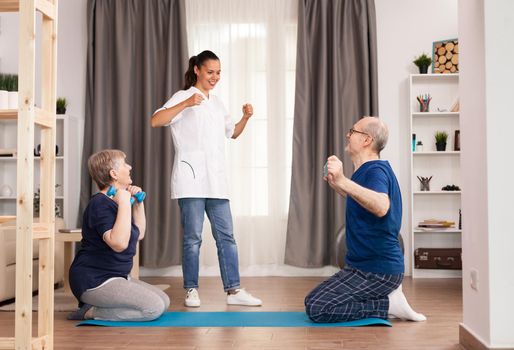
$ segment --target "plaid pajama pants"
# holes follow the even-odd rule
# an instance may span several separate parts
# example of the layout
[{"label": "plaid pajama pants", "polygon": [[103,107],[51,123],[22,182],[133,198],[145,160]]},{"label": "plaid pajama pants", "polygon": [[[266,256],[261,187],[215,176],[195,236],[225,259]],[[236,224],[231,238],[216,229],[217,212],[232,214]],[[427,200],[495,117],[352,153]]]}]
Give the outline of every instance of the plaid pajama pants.
[{"label": "plaid pajama pants", "polygon": [[365,272],[350,267],[346,267],[327,280],[323,282],[314,289],[309,294],[305,299],[306,313],[312,321],[323,323],[347,321],[373,317],[378,318],[387,319],[389,306],[388,294],[399,287],[403,279],[403,273],[395,275],[380,274]]}]

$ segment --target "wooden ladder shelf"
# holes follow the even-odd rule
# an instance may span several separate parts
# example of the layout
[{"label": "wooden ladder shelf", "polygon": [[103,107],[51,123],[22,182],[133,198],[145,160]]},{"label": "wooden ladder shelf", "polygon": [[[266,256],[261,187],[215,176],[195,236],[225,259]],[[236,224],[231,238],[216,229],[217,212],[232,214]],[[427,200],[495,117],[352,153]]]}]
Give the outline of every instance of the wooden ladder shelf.
[{"label": "wooden ladder shelf", "polygon": [[[54,315],[54,289],[55,195],[56,93],[57,26],[58,0],[0,0],[0,12],[19,12],[19,48],[18,61],[19,91],[18,110],[0,110],[0,120],[17,120],[17,192],[16,215],[16,293],[15,330],[14,338],[0,338],[0,349],[53,349]],[[40,188],[40,223],[34,223],[33,215],[34,177],[34,141],[35,125],[39,125],[41,133]],[[37,330],[37,337],[32,337],[32,279],[33,239],[39,240],[39,304]],[[41,38],[41,108],[35,108],[36,57],[35,53],[36,15],[39,11],[42,15]]]}]

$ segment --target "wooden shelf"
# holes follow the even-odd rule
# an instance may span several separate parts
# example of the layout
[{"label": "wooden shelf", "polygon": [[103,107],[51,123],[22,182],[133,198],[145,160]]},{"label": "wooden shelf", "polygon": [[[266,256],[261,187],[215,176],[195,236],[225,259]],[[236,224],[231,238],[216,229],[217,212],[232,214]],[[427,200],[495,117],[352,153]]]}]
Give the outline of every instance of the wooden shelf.
[{"label": "wooden shelf", "polygon": [[17,110],[15,109],[4,109],[0,110],[0,120],[17,120]]},{"label": "wooden shelf", "polygon": [[4,1],[0,1],[0,12],[18,12],[19,10],[19,0],[2,0]]},{"label": "wooden shelf", "polygon": [[[46,128],[52,128],[54,123],[53,119],[55,114],[52,114],[51,112],[35,107],[35,118],[34,122],[41,127]],[[18,116],[18,110],[12,109],[8,110],[0,110],[0,120],[17,120]],[[60,115],[60,119],[56,117],[56,120],[62,119],[64,117]]]},{"label": "wooden shelf", "polygon": [[[0,200],[16,200],[17,197],[15,196],[8,196],[4,197],[0,196]],[[63,200],[64,198],[64,196],[55,196],[55,199],[58,200]]]},{"label": "wooden shelf", "polygon": [[413,152],[411,153],[415,156],[434,156],[453,155],[460,155],[461,151],[425,151],[421,152]]},{"label": "wooden shelf", "polygon": [[457,233],[459,234],[462,233],[462,230],[453,228],[445,229],[430,229],[424,230],[417,228],[416,228],[412,231],[415,233],[424,234],[428,233],[429,234],[436,233],[440,234]]},{"label": "wooden shelf", "polygon": [[442,74],[438,73],[434,74],[430,73],[431,74],[411,74],[411,77],[414,79],[445,79],[458,78],[459,76],[459,74],[458,73],[446,74]]},{"label": "wooden shelf", "polygon": [[412,112],[412,117],[438,117],[457,116],[457,118],[460,114],[460,112]]},{"label": "wooden shelf", "polygon": [[413,191],[413,194],[416,195],[457,195],[457,194],[459,195],[463,192],[461,191]]},{"label": "wooden shelf", "polygon": [[[15,157],[0,157],[0,161],[4,160],[8,161],[9,160],[17,160],[17,156],[13,156]],[[64,160],[64,156],[56,156],[55,159],[58,160]],[[34,160],[39,160],[42,158],[39,156],[34,156]]]},{"label": "wooden shelf", "polygon": [[3,223],[11,221],[16,219],[16,216],[12,215],[0,215],[0,224],[4,224]]},{"label": "wooden shelf", "polygon": [[[21,159],[32,159],[33,147],[31,142],[23,142],[23,138],[33,141],[35,130],[41,133],[42,148],[52,154],[55,147],[55,137],[56,119],[55,115],[57,66],[57,0],[0,0],[0,12],[18,12],[19,29],[18,34],[19,98],[22,102],[21,106],[26,106],[27,102],[35,99],[35,84],[36,79],[34,62],[40,62],[41,74],[42,105],[51,110],[35,108],[33,113],[22,108],[22,118],[18,118],[18,110],[0,110],[0,120],[17,120],[17,153]],[[38,314],[37,329],[38,337],[32,338],[33,331],[32,272],[34,263],[33,250],[33,239],[49,239],[54,229],[43,222],[53,222],[53,211],[49,210],[55,205],[44,195],[42,204],[47,209],[42,212],[42,224],[35,224],[31,212],[33,203],[25,200],[16,201],[16,221],[14,225],[16,232],[16,278],[15,337],[0,337],[0,348],[33,349],[54,349],[54,282],[52,277],[54,270],[54,244],[41,244],[39,248],[39,270],[43,272],[39,275],[38,296]],[[30,198],[34,179],[33,162],[17,161],[17,196]],[[41,191],[53,193],[55,184],[55,158],[50,156],[49,162],[41,162]],[[42,13],[41,36],[41,52],[36,53],[36,26],[37,12]],[[33,124],[38,124],[40,129],[35,128]]]},{"label": "wooden shelf", "polygon": [[[17,120],[17,116],[18,110],[14,109],[0,109],[0,120]],[[64,120],[64,119],[66,115],[61,114],[57,114],[56,116],[56,120]],[[45,113],[40,109],[36,107],[35,112],[41,114]]]}]

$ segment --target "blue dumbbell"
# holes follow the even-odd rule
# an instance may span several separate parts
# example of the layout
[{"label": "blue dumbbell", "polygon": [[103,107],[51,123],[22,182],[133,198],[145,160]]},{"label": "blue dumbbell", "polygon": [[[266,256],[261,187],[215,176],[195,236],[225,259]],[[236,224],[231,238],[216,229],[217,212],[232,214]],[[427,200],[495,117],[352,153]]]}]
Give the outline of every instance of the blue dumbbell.
[{"label": "blue dumbbell", "polygon": [[[135,203],[136,199],[138,203],[142,203],[146,196],[146,193],[142,191],[140,192],[138,192],[130,197],[130,202],[132,206]],[[114,186],[110,186],[107,192],[107,196],[111,197],[115,196],[116,192],[117,192],[116,188]]]}]

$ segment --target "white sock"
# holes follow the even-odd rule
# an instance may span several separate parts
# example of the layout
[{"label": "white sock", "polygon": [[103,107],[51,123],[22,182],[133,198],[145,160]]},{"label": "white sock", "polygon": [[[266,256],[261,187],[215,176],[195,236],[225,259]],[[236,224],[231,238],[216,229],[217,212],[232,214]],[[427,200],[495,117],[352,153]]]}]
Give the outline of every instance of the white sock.
[{"label": "white sock", "polygon": [[416,312],[410,307],[404,294],[403,295],[401,284],[400,287],[388,295],[389,301],[389,308],[388,313],[390,318],[399,318],[404,320],[417,321],[417,322],[426,320],[426,317],[422,314]]}]

